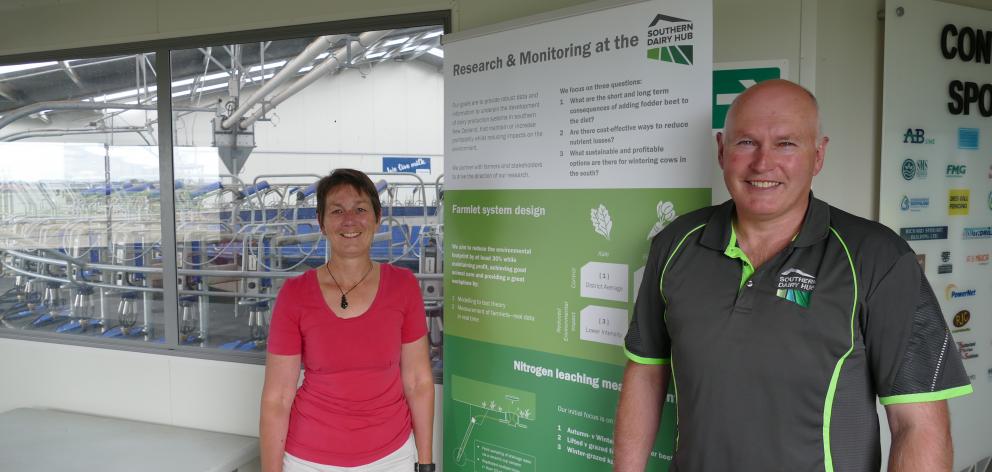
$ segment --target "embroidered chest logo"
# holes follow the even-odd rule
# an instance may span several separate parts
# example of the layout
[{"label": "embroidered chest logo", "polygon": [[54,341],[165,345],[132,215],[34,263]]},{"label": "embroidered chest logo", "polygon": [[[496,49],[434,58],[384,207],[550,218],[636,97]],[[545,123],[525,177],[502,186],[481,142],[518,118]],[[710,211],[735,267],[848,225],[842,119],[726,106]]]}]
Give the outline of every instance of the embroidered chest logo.
[{"label": "embroidered chest logo", "polygon": [[785,271],[779,276],[776,295],[780,297],[795,303],[805,308],[809,307],[811,295],[816,286],[816,277],[806,273],[796,268],[792,268]]}]

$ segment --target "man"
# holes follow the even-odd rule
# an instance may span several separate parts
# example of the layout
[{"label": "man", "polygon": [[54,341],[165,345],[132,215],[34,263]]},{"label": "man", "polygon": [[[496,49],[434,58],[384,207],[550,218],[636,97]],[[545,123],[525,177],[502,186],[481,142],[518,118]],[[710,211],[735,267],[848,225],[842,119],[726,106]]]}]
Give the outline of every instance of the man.
[{"label": "man", "polygon": [[615,471],[643,471],[653,444],[670,377],[677,405],[677,430],[671,472],[827,471],[848,472],[878,471],[881,459],[875,397],[885,406],[892,437],[889,472],[951,471],[952,455],[946,399],[970,393],[972,389],[934,295],[909,246],[889,229],[834,208],[811,196],[811,179],[822,169],[828,138],[821,135],[816,98],[797,84],[779,80],[757,84],[739,96],[728,111],[725,132],[717,135],[718,157],[732,201],[682,216],[654,237],[626,342],[628,361],[618,409],[615,437]]}]

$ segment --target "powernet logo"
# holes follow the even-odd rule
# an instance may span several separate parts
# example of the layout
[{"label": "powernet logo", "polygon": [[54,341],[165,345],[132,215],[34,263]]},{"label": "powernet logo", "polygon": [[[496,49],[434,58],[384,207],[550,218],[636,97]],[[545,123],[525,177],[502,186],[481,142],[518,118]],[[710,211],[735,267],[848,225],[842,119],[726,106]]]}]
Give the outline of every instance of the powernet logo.
[{"label": "powernet logo", "polygon": [[647,59],[649,59],[686,65],[693,65],[693,44],[689,41],[693,41],[693,22],[690,20],[662,14],[657,14],[649,25],[647,46]]},{"label": "powernet logo", "polygon": [[970,289],[958,290],[958,287],[954,284],[948,284],[945,289],[945,298],[950,301],[950,300],[969,297],[975,296],[978,292],[974,289]]}]

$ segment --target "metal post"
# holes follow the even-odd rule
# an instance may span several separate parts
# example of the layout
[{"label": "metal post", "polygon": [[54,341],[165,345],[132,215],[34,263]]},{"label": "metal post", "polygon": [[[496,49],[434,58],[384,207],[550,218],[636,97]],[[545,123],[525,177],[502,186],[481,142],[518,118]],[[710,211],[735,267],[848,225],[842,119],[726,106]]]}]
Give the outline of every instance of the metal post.
[{"label": "metal post", "polygon": [[163,310],[166,347],[178,347],[179,343],[178,275],[176,253],[175,198],[175,181],[173,161],[173,125],[171,71],[171,58],[169,48],[156,49],[157,90],[158,108],[159,112],[158,124],[160,194],[161,241],[163,280]]}]

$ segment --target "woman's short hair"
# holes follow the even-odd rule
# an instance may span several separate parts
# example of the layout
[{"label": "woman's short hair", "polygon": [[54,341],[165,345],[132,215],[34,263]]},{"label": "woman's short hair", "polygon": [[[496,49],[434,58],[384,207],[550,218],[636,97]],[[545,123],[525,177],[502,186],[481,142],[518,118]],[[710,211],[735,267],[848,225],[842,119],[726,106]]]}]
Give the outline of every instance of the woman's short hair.
[{"label": "woman's short hair", "polygon": [[317,184],[316,196],[317,200],[317,206],[316,211],[319,224],[323,227],[323,217],[326,206],[326,198],[329,193],[336,188],[342,185],[349,185],[360,193],[363,193],[370,199],[377,222],[381,216],[381,204],[378,192],[372,180],[364,173],[358,170],[342,168],[334,170],[331,174],[320,179]]}]

